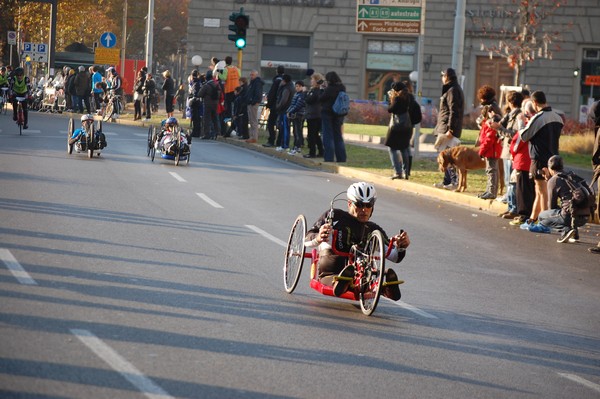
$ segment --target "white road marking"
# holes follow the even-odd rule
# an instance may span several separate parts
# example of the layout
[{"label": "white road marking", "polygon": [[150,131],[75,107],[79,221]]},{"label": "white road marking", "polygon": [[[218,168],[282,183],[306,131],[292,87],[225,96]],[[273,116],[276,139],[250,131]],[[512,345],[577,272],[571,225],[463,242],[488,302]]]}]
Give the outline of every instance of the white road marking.
[{"label": "white road marking", "polygon": [[93,334],[89,330],[75,329],[70,329],[71,333],[75,336],[99,357],[131,383],[148,398],[158,399],[174,398],[142,373],[139,370]]},{"label": "white road marking", "polygon": [[103,132],[105,135],[106,136],[117,136],[120,134],[113,132],[107,132],[103,131]]},{"label": "white road marking", "polygon": [[148,136],[148,134],[146,133],[134,133],[134,135],[139,137],[143,137],[147,138]]},{"label": "white road marking", "polygon": [[169,174],[171,174],[174,178],[180,182],[186,182],[186,180],[180,176],[180,175],[175,172],[169,172]]},{"label": "white road marking", "polygon": [[253,225],[246,225],[244,226],[256,232],[266,238],[281,246],[286,247],[287,247],[287,242],[285,242],[272,235],[261,229]]},{"label": "white road marking", "polygon": [[423,317],[433,319],[437,319],[438,317],[420,309],[414,306],[402,301],[392,301],[391,299],[381,296],[396,305]]},{"label": "white road marking", "polygon": [[215,208],[223,208],[223,206],[222,206],[213,200],[203,193],[196,193],[200,198]]},{"label": "white road marking", "polygon": [[38,134],[42,132],[41,130],[31,129],[25,129],[24,128],[23,133],[31,133]]},{"label": "white road marking", "polygon": [[23,268],[17,261],[12,254],[8,249],[0,249],[0,260],[5,264],[8,269],[13,275],[21,284],[28,285],[37,285],[37,283]]},{"label": "white road marking", "polygon": [[594,383],[576,375],[567,373],[558,373],[560,376],[568,379],[575,382],[583,385],[589,388],[598,392],[600,392],[600,385]]}]

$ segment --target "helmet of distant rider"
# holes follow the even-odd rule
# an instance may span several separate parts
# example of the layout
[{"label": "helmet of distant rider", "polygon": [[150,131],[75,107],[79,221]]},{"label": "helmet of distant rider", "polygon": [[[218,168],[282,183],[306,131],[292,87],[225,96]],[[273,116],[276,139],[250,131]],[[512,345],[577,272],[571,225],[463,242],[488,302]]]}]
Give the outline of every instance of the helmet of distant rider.
[{"label": "helmet of distant rider", "polygon": [[166,125],[169,126],[173,126],[178,125],[178,122],[176,118],[174,117],[169,117],[166,121]]},{"label": "helmet of distant rider", "polygon": [[14,70],[14,74],[17,76],[21,76],[24,75],[24,69],[22,67],[18,67]]},{"label": "helmet of distant rider", "polygon": [[81,121],[82,123],[88,121],[92,121],[92,123],[94,119],[93,115],[89,114],[85,114],[81,116]]},{"label": "helmet of distant rider", "polygon": [[374,204],[376,200],[377,196],[375,188],[372,184],[365,182],[359,182],[351,184],[347,191],[347,199],[355,203],[359,203],[358,202]]},{"label": "helmet of distant rider", "polygon": [[7,67],[3,66],[1,67],[0,68],[0,72],[4,73],[6,72],[6,68]]}]

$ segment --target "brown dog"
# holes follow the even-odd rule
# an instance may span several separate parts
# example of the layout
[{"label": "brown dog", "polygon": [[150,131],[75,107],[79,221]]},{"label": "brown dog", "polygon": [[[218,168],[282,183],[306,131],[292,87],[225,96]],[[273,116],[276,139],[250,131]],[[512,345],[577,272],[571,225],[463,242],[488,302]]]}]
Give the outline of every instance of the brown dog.
[{"label": "brown dog", "polygon": [[[476,147],[456,146],[458,147],[449,148],[440,152],[437,159],[440,171],[444,173],[449,166],[454,166],[458,173],[459,181],[456,191],[463,192],[467,189],[467,170],[485,169],[485,160],[480,157],[478,151],[480,150]],[[503,192],[505,184],[504,183],[504,168],[502,160],[499,160],[499,176],[500,194]]]}]

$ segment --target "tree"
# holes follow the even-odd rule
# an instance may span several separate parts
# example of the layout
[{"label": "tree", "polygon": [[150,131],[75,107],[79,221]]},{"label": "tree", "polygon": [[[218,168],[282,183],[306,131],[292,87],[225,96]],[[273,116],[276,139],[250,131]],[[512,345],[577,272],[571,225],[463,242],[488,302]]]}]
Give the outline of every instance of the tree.
[{"label": "tree", "polygon": [[[497,11],[493,13],[471,16],[474,28],[471,34],[488,40],[481,42],[481,50],[488,52],[491,58],[495,55],[505,58],[510,67],[514,69],[514,85],[520,85],[522,74],[527,64],[538,58],[553,59],[553,51],[560,51],[559,43],[565,30],[570,28],[572,24],[563,25],[551,23],[550,19],[557,11],[561,7],[566,4],[566,0],[512,0],[513,7],[504,5],[497,7]],[[492,40],[497,40],[497,44],[487,45]],[[498,20],[503,21],[498,26]]]}]

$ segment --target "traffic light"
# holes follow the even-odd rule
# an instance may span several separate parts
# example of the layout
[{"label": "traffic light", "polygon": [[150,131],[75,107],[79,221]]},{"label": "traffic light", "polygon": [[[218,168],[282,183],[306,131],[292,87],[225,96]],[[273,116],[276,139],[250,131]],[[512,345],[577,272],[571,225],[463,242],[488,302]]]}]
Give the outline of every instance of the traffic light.
[{"label": "traffic light", "polygon": [[229,26],[229,30],[234,32],[234,34],[229,34],[228,37],[229,40],[234,42],[236,47],[239,49],[243,49],[246,45],[246,31],[249,25],[249,16],[244,14],[243,8],[240,8],[240,12],[233,12],[228,18],[234,23]]}]

